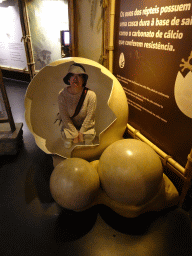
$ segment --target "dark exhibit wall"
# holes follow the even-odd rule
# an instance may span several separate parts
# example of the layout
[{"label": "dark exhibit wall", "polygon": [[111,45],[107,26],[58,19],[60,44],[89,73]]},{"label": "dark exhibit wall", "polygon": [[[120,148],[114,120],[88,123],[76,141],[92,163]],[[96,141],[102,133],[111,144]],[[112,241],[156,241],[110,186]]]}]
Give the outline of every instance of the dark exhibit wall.
[{"label": "dark exhibit wall", "polygon": [[114,75],[116,76],[123,86],[127,96],[130,109],[129,116],[129,124],[140,131],[144,135],[183,166],[185,165],[192,146],[192,45],[192,3],[189,1],[180,1],[176,0],[172,1],[159,0],[154,3],[146,0],[142,1],[134,1],[122,0],[117,3],[115,29]]}]

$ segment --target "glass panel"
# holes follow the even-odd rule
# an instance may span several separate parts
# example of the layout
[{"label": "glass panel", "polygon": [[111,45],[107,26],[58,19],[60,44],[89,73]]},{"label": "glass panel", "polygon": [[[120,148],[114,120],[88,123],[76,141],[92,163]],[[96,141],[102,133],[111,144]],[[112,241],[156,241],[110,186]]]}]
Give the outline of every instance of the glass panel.
[{"label": "glass panel", "polygon": [[19,10],[18,5],[18,1],[10,0],[11,1],[7,1],[0,3],[0,25],[1,23],[0,30],[0,66],[18,69],[22,69],[28,70],[26,56],[25,52],[24,43],[25,42],[21,41],[22,37],[22,30],[20,20]]},{"label": "glass panel", "polygon": [[64,0],[59,0],[55,1],[51,0],[35,0],[33,1],[27,1],[27,6],[28,10],[30,27],[32,40],[32,44],[35,64],[35,69],[39,70],[48,64],[52,62],[61,58],[61,41],[60,34],[61,36],[60,30],[69,30],[68,11],[68,1]]}]

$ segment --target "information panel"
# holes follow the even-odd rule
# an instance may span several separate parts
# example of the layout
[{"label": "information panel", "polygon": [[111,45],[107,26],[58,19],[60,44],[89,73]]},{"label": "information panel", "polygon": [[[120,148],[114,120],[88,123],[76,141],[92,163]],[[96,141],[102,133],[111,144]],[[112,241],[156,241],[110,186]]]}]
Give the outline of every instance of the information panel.
[{"label": "information panel", "polygon": [[20,20],[19,10],[17,1],[7,1],[4,3],[0,4],[0,25],[1,23],[0,30],[0,66],[18,69],[23,69],[27,70],[28,69],[25,51],[24,44],[22,40],[22,30]]},{"label": "information panel", "polygon": [[121,0],[117,4],[115,28],[116,33],[115,40],[114,63],[114,74],[122,84],[127,96],[130,110],[129,117],[129,124],[140,131],[141,133],[182,165],[185,166],[187,160],[187,156],[190,152],[192,145],[192,5],[191,1],[161,0],[153,2],[148,0],[136,1]]}]

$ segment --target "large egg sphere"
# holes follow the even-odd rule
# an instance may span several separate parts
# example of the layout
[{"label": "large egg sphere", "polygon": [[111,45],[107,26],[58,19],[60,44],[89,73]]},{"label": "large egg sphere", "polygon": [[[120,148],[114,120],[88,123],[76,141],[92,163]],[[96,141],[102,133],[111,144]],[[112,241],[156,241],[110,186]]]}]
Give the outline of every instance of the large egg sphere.
[{"label": "large egg sphere", "polygon": [[108,196],[112,199],[116,201],[130,205],[140,205],[145,203],[154,197],[157,193],[160,187],[163,180],[163,170],[160,158],[154,150],[149,146],[145,143],[138,140],[132,139],[124,139],[113,143],[104,151],[100,158],[98,170],[101,182],[102,187]]},{"label": "large egg sphere", "polygon": [[68,209],[75,210],[79,210],[84,208],[90,204],[94,199],[100,186],[100,182],[98,174],[96,170],[90,163],[83,159],[77,158],[72,158],[61,161],[61,163],[57,165],[53,171],[50,178],[50,190],[53,197],[56,202],[61,206]]}]

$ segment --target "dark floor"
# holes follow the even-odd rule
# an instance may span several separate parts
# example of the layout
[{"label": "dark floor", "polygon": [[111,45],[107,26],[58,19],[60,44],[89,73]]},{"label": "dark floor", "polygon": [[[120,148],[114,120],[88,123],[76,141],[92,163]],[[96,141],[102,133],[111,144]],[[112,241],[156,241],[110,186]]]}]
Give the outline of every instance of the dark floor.
[{"label": "dark floor", "polygon": [[52,198],[49,189],[49,178],[53,169],[51,157],[40,150],[36,145],[33,137],[29,131],[24,120],[24,97],[27,87],[27,83],[4,79],[4,80],[14,119],[16,123],[23,122],[23,145],[17,155],[13,156],[0,156],[0,255],[5,256],[47,256],[52,255],[56,256],[63,255],[103,256],[130,255],[138,256],[179,255],[192,255],[192,241],[190,217],[190,212],[175,207],[158,213],[148,213],[134,219],[126,219],[121,217],[113,212],[105,206],[97,206],[81,213],[76,213],[63,209],[56,204]]}]

